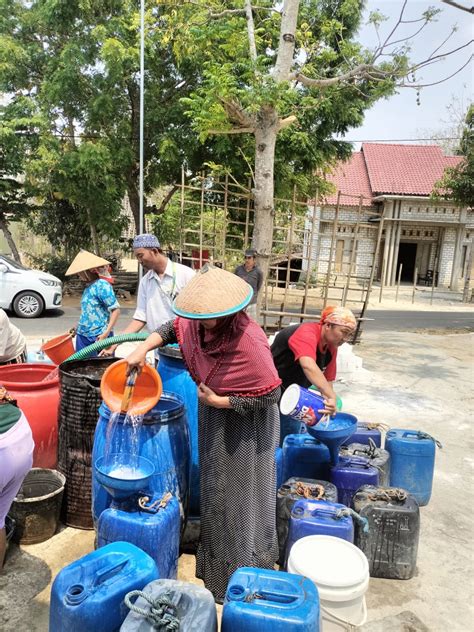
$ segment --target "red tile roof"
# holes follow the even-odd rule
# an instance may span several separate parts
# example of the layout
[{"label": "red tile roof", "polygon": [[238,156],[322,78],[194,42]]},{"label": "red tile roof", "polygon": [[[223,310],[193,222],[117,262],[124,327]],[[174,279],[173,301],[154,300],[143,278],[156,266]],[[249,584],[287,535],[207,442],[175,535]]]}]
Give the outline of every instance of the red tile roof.
[{"label": "red tile roof", "polygon": [[[370,198],[383,194],[429,196],[435,183],[441,178],[446,168],[458,164],[463,158],[458,156],[445,156],[439,146],[364,143],[360,152],[355,152],[348,162],[339,164],[328,179],[345,195],[341,199],[341,205],[357,205],[357,199],[360,194]],[[335,204],[337,195],[331,195],[326,198],[326,204]]]},{"label": "red tile roof", "polygon": [[359,198],[361,194],[364,196],[363,206],[372,206],[371,201],[373,197],[363,153],[361,152],[355,152],[347,162],[340,162],[328,179],[336,188],[336,193],[329,195],[325,198],[325,203],[332,205],[337,203],[337,190],[341,190],[342,195],[339,203],[345,206],[357,206],[359,203]]}]

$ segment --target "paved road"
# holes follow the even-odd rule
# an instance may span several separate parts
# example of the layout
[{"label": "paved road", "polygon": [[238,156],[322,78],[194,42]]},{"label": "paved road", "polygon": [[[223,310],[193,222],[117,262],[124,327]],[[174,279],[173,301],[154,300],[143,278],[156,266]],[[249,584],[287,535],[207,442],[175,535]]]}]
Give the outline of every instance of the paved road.
[{"label": "paved road", "polygon": [[[459,330],[464,328],[474,331],[474,312],[468,312],[452,311],[448,312],[422,311],[368,310],[366,317],[375,319],[364,322],[364,331],[410,331],[420,329],[438,330],[453,329]],[[45,313],[41,318],[33,319],[20,319],[10,315],[12,321],[27,336],[34,336],[46,339],[65,332],[74,327],[77,323],[80,311],[80,307],[66,307],[59,310],[53,310]],[[121,312],[118,331],[121,331],[133,316],[134,308],[125,308]]]},{"label": "paved road", "polygon": [[373,321],[366,321],[364,324],[364,331],[382,331],[386,330],[399,331],[410,331],[419,329],[440,330],[449,329],[461,329],[465,328],[474,331],[474,309],[472,312],[462,311],[443,311],[439,312],[433,311],[408,311],[386,310],[368,310],[366,314],[366,318],[373,318]]}]

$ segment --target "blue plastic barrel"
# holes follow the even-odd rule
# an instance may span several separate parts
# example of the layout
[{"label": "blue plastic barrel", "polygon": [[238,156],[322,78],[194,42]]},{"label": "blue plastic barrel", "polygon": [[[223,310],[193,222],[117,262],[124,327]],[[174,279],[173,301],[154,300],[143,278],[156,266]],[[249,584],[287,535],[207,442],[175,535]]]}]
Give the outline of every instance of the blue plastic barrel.
[{"label": "blue plastic barrel", "polygon": [[183,399],[190,438],[191,456],[190,489],[189,512],[190,516],[195,517],[200,516],[199,503],[199,458],[198,435],[198,404],[197,387],[186,367],[178,345],[169,345],[159,350],[160,361],[158,365],[158,371],[162,380],[163,390],[177,394]]},{"label": "blue plastic barrel", "polygon": [[382,443],[382,437],[380,429],[373,427],[368,427],[374,425],[368,422],[358,421],[357,424],[357,429],[355,433],[347,439],[344,443],[347,445],[351,443],[369,444],[369,438],[373,440],[376,446],[380,448]]},{"label": "blue plastic barrel", "polygon": [[311,535],[327,535],[340,538],[352,543],[354,542],[354,527],[352,517],[341,512],[348,509],[345,505],[324,501],[319,501],[304,499],[296,502],[292,509],[290,519],[288,536],[286,546],[286,551],[285,568],[291,548],[296,541],[303,537]]},{"label": "blue plastic barrel", "polygon": [[117,542],[90,553],[62,569],[54,580],[51,590],[49,632],[116,632],[129,612],[123,601],[126,594],[132,590],[140,590],[152,581],[159,578],[158,570],[154,561],[144,552],[134,545],[124,542]]},{"label": "blue plastic barrel", "polygon": [[405,429],[391,429],[386,436],[385,448],[391,455],[390,483],[391,487],[401,487],[414,496],[420,506],[424,506],[428,504],[431,496],[434,472],[436,443],[434,438],[424,432]]},{"label": "blue plastic barrel", "polygon": [[330,475],[331,481],[337,488],[339,502],[346,506],[350,507],[353,496],[362,485],[373,485],[378,486],[379,482],[379,470],[371,465],[368,459],[361,457],[349,456],[351,457],[340,457],[338,464],[331,467],[331,473]]},{"label": "blue plastic barrel", "polygon": [[243,567],[234,572],[229,581],[222,615],[221,632],[320,632],[320,608],[318,591],[314,583],[307,578],[297,575],[265,569]]},{"label": "blue plastic barrel", "polygon": [[[151,611],[151,601],[156,601],[165,594],[176,607],[176,617],[179,621],[179,632],[217,632],[217,617],[214,599],[211,593],[204,587],[181,581],[166,579],[159,579],[148,584],[143,591],[147,596],[146,598],[140,596],[133,605],[147,612]],[[130,612],[122,626],[119,632],[156,632],[157,628],[141,614]]]},{"label": "blue plastic barrel", "polygon": [[[135,436],[131,424],[124,423],[125,415],[120,415],[112,430],[112,436],[109,443],[109,454],[121,453],[131,444],[132,440],[136,442],[138,455],[149,459],[155,466],[155,472],[149,484],[150,495],[162,496],[167,492],[171,492],[180,501],[182,517],[187,517],[189,492],[190,448],[188,431],[183,401],[179,396],[172,393],[164,392],[158,404],[144,416],[142,425],[137,428]],[[92,456],[93,466],[99,457],[104,456],[107,442],[107,431],[112,412],[103,402],[99,409],[99,418],[96,428]],[[112,504],[112,498],[97,480],[95,467],[93,467],[92,494],[93,498],[92,503],[94,523],[96,523],[101,513]]]},{"label": "blue plastic barrel", "polygon": [[173,497],[160,507],[160,496],[153,496],[147,500],[138,496],[115,507],[109,508],[102,512],[98,520],[97,535],[97,546],[101,547],[117,541],[125,541],[135,545],[147,553],[156,563],[160,578],[176,579],[177,575],[180,537],[180,508],[178,500]]},{"label": "blue plastic barrel", "polygon": [[284,481],[292,477],[327,480],[329,471],[330,459],[330,455],[328,447],[320,441],[307,434],[292,434],[285,437],[283,444],[283,455]]}]

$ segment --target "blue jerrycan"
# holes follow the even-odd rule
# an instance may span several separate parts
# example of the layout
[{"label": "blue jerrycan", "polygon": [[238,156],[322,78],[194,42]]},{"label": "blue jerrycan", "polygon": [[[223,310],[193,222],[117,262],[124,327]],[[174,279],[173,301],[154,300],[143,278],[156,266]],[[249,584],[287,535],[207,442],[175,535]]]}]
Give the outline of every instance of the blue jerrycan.
[{"label": "blue jerrycan", "polygon": [[177,575],[180,537],[180,506],[178,500],[169,493],[161,497],[155,495],[150,498],[137,496],[119,503],[115,502],[113,506],[102,512],[99,518],[97,528],[97,546],[102,547],[113,542],[124,541],[135,545],[147,553],[156,563],[160,578],[176,579]]},{"label": "blue jerrycan", "polygon": [[354,526],[350,511],[345,505],[329,502],[303,499],[296,502],[291,511],[288,536],[286,545],[285,568],[289,555],[290,549],[296,541],[303,537],[311,535],[327,535],[340,538],[352,543],[354,542]]},{"label": "blue jerrycan", "polygon": [[368,438],[368,444],[354,443],[341,446],[339,453],[342,456],[362,456],[368,459],[371,465],[379,470],[379,484],[382,486],[388,486],[390,481],[390,455],[388,451],[382,448],[377,447],[372,439]]},{"label": "blue jerrycan", "polygon": [[198,436],[198,402],[197,387],[186,367],[178,345],[169,345],[159,350],[159,358],[158,371],[162,380],[163,390],[177,394],[183,399],[189,433],[191,456],[189,514],[192,518],[200,516],[199,505],[199,459]]},{"label": "blue jerrycan", "polygon": [[286,436],[283,443],[283,460],[284,480],[294,477],[326,480],[329,472],[330,458],[329,450],[325,444],[307,434],[292,434]]},{"label": "blue jerrycan", "polygon": [[[120,629],[120,632],[154,632],[158,629],[175,629],[181,632],[217,632],[217,614],[213,596],[206,588],[182,581],[167,579],[159,579],[147,585],[135,601],[133,592],[127,596],[126,602],[132,604],[131,610]],[[158,608],[163,605],[170,620],[169,627],[158,628],[158,624],[163,615],[152,612],[152,608]],[[173,618],[179,620],[179,627],[171,627],[173,623]]]},{"label": "blue jerrycan", "polygon": [[384,424],[372,423],[369,422],[359,421],[357,423],[357,431],[345,441],[345,444],[354,443],[359,443],[368,445],[370,438],[375,444],[379,449],[382,445],[382,436],[381,429],[388,427]]},{"label": "blue jerrycan", "polygon": [[[143,423],[136,429],[130,423],[126,423],[124,414],[113,419],[110,409],[103,403],[99,409],[99,419],[95,431],[92,455],[93,470],[92,485],[92,507],[95,526],[101,513],[112,505],[112,497],[99,483],[94,465],[100,457],[105,456],[107,446],[110,454],[123,453],[126,447],[134,441],[137,446],[138,456],[148,458],[155,466],[155,471],[146,491],[161,498],[167,492],[171,492],[181,503],[182,528],[188,513],[190,458],[190,445],[184,403],[181,397],[172,393],[164,392],[156,406],[143,417]],[[111,437],[106,436],[108,431]]]},{"label": "blue jerrycan", "polygon": [[401,487],[414,496],[420,506],[424,506],[428,504],[431,497],[434,472],[436,444],[441,447],[440,443],[430,435],[421,431],[405,429],[392,429],[386,435],[386,450],[391,454],[390,485],[394,487]]},{"label": "blue jerrycan", "polygon": [[338,490],[338,501],[350,508],[352,498],[361,485],[379,485],[379,470],[371,465],[368,459],[361,457],[351,456],[349,457],[341,457],[337,465],[331,467],[331,480]]},{"label": "blue jerrycan", "polygon": [[322,480],[318,480],[292,477],[285,482],[279,489],[277,495],[277,504],[276,513],[277,531],[279,547],[279,561],[282,565],[284,561],[291,511],[296,502],[304,498],[318,499],[326,501],[337,502],[337,489],[332,483]]},{"label": "blue jerrycan", "polygon": [[420,527],[420,513],[418,505],[414,497],[401,488],[385,487],[376,487],[368,485],[360,488],[353,498],[353,506],[356,512],[368,521],[368,531],[364,532],[356,522],[355,545],[363,551],[368,559],[371,577],[391,579],[410,579],[415,575]]},{"label": "blue jerrycan", "polygon": [[124,600],[125,595],[132,590],[141,590],[145,585],[159,577],[158,569],[150,556],[134,545],[124,542],[116,542],[90,553],[62,569],[54,580],[51,590],[49,632],[117,632],[128,613]]},{"label": "blue jerrycan", "polygon": [[297,575],[265,569],[243,567],[237,570],[229,580],[222,616],[221,632],[320,632],[320,608],[318,591],[314,583],[307,578]]}]

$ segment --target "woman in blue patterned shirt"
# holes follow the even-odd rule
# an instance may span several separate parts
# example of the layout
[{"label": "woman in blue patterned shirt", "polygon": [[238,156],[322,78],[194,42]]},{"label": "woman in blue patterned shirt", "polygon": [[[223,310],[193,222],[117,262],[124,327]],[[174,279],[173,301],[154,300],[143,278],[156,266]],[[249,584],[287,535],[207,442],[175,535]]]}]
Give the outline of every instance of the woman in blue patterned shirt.
[{"label": "woman in blue patterned shirt", "polygon": [[[76,332],[76,350],[78,351],[98,341],[113,335],[113,329],[118,319],[120,312],[120,307],[112,287],[113,281],[109,271],[109,263],[104,259],[86,251],[81,250],[67,270],[66,275],[78,274],[81,279],[87,283],[81,298],[81,312]],[[98,357],[96,353],[88,357]]]}]

